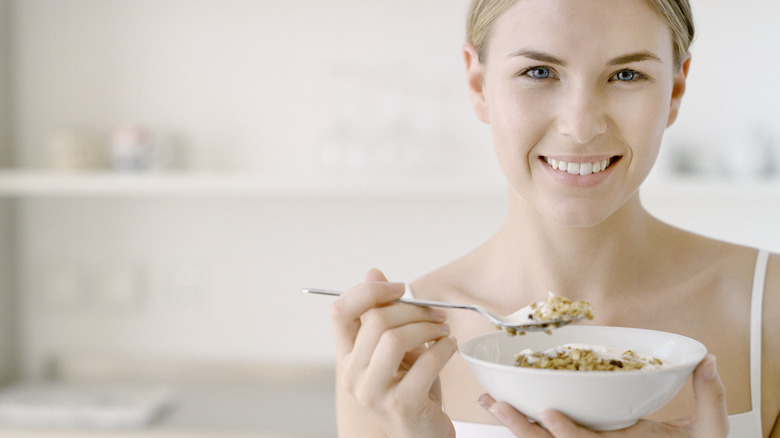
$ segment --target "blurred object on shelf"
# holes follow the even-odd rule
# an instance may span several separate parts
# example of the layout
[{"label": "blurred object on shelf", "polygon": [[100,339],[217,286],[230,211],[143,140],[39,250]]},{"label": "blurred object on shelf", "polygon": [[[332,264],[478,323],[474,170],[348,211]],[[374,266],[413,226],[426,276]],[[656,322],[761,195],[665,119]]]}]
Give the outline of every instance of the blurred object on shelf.
[{"label": "blurred object on shelf", "polygon": [[685,142],[677,142],[670,145],[669,156],[667,164],[668,169],[672,174],[689,177],[718,175],[721,171],[722,165],[721,151],[716,148],[710,148],[704,151],[701,146],[693,143]]},{"label": "blurred object on shelf", "polygon": [[671,159],[670,168],[673,173],[681,175],[692,175],[702,172],[698,165],[697,154],[695,149],[686,145],[674,145],[671,151]]},{"label": "blurred object on shelf", "polygon": [[734,130],[728,141],[715,145],[697,143],[693,141],[677,141],[669,145],[667,158],[661,163],[671,174],[681,176],[726,179],[749,181],[772,180],[780,178],[780,143],[767,124],[755,124],[751,128]]},{"label": "blurred object on shelf", "polygon": [[752,179],[769,178],[776,175],[778,171],[778,153],[774,138],[765,125],[757,125],[749,129],[738,131],[727,149],[724,157],[723,168],[724,172],[728,177],[736,179]]},{"label": "blurred object on shelf", "polygon": [[132,127],[118,127],[111,134],[108,148],[112,167],[116,170],[148,170],[151,166],[153,145],[150,133],[146,130],[142,128]]},{"label": "blurred object on shelf", "polygon": [[111,134],[108,143],[108,151],[112,168],[119,171],[142,171],[171,169],[178,164],[179,151],[171,137],[150,130],[139,126],[126,125],[115,128]]},{"label": "blurred object on shelf", "polygon": [[413,122],[400,117],[372,130],[368,130],[342,122],[337,122],[330,131],[323,136],[319,152],[319,164],[327,168],[357,172],[368,172],[388,170],[414,171],[436,169],[443,166],[446,160],[442,159],[440,134],[433,129],[422,129]]},{"label": "blurred object on shelf", "polygon": [[105,168],[107,163],[107,159],[103,140],[100,135],[80,130],[60,130],[49,137],[47,163],[49,168],[56,170],[81,170]]},{"label": "blurred object on shelf", "polygon": [[466,142],[459,137],[449,137],[448,119],[444,116],[452,106],[452,96],[441,88],[434,86],[419,88],[412,82],[406,83],[400,80],[396,72],[405,70],[406,66],[391,63],[381,69],[356,65],[346,69],[341,65],[332,67],[333,90],[337,90],[341,105],[328,115],[329,119],[317,134],[318,154],[311,166],[330,170],[369,174],[393,172],[426,173],[433,171],[450,170],[465,163],[460,162],[460,147]]}]

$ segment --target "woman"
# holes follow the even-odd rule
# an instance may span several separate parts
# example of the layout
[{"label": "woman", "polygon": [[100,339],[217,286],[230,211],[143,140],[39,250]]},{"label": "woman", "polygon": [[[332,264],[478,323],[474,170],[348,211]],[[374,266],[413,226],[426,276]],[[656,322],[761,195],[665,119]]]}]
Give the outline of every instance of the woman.
[{"label": "woman", "polygon": [[[495,151],[508,184],[509,204],[506,222],[495,236],[471,253],[411,284],[410,291],[419,298],[479,304],[502,315],[544,297],[547,291],[591,302],[598,313],[594,324],[649,328],[679,333],[704,342],[710,353],[695,370],[691,385],[652,417],[624,430],[598,434],[579,427],[558,412],[546,412],[537,425],[506,404],[493,401],[480,387],[456,354],[456,340],[495,330],[488,322],[472,312],[444,311],[390,303],[406,292],[403,283],[391,283],[377,270],[333,303],[331,314],[338,349],[337,412],[341,437],[448,437],[457,436],[580,437],[780,437],[780,372],[773,364],[780,362],[780,318],[769,317],[780,315],[780,258],[754,250],[701,237],[661,223],[642,209],[637,190],[654,164],[665,128],[674,123],[685,89],[693,27],[687,0],[474,0],[471,7],[467,45],[463,49],[472,104],[478,118],[491,126]],[[761,347],[750,350],[751,339]]]}]

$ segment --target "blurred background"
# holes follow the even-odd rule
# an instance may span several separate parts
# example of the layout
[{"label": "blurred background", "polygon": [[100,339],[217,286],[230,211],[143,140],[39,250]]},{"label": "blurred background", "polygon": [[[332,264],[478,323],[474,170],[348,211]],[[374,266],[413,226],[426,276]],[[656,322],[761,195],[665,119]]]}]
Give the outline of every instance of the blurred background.
[{"label": "blurred background", "polygon": [[[461,55],[467,0],[288,0],[0,0],[0,437],[80,436],[84,430],[101,430],[104,437],[128,428],[139,436],[335,437],[332,394],[333,345],[327,316],[328,298],[301,295],[301,287],[344,289],[359,282],[367,269],[380,266],[393,281],[409,281],[474,248],[495,231],[504,218],[505,198],[502,178],[493,158],[489,130],[473,116],[466,92]],[[780,67],[780,3],[773,1],[692,0],[698,27],[687,94],[677,123],[668,132],[657,167],[642,190],[643,203],[662,220],[724,239],[780,252],[780,91],[772,76]]]}]

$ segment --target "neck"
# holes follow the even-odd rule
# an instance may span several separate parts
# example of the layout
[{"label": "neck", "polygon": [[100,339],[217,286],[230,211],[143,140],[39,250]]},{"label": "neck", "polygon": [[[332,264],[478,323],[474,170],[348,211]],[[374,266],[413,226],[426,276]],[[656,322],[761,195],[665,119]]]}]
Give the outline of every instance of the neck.
[{"label": "neck", "polygon": [[507,220],[491,244],[495,256],[511,263],[502,263],[508,270],[500,274],[501,279],[510,283],[512,290],[532,291],[536,295],[544,294],[548,291],[574,299],[585,298],[592,300],[608,299],[612,295],[634,289],[647,274],[646,255],[658,250],[660,243],[653,237],[660,223],[653,218],[643,209],[636,194],[626,203],[600,223],[590,226],[572,226],[552,224],[520,200],[512,200]]}]

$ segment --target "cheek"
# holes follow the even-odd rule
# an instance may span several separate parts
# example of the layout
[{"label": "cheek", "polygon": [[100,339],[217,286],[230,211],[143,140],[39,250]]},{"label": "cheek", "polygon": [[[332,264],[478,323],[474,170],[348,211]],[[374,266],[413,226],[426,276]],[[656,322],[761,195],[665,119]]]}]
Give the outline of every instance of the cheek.
[{"label": "cheek", "polygon": [[489,105],[491,130],[498,153],[504,158],[510,156],[525,156],[544,134],[545,130],[549,125],[550,101],[549,97],[530,92],[519,92],[509,87],[494,89],[495,93],[489,97]]},{"label": "cheek", "polygon": [[669,114],[669,99],[659,95],[648,95],[627,103],[623,108],[613,112],[613,118],[622,135],[635,154],[644,155],[650,154],[655,155],[659,146],[666,127]]}]

